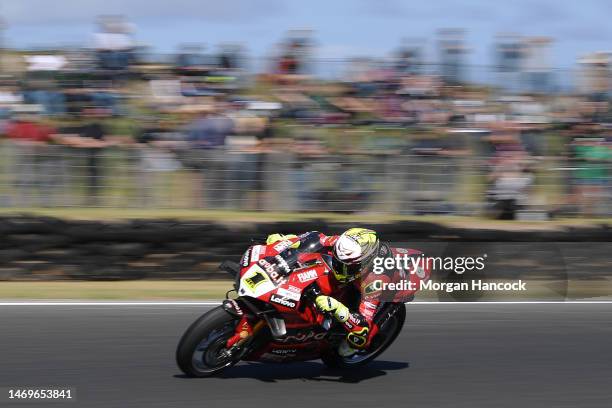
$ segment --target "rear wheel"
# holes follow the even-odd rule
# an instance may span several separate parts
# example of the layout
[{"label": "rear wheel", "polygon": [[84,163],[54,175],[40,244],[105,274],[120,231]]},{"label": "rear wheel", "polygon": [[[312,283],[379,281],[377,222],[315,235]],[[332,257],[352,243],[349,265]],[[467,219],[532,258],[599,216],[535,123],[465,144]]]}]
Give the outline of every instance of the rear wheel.
[{"label": "rear wheel", "polygon": [[237,321],[235,317],[226,312],[222,307],[216,307],[203,315],[190,326],[181,338],[176,351],[176,358],[179,368],[187,375],[193,377],[205,377],[214,375],[235,364],[239,359],[226,354],[226,342],[233,335]]},{"label": "rear wheel", "polygon": [[394,341],[402,329],[405,321],[406,311],[404,304],[400,304],[393,305],[395,313],[379,327],[379,331],[372,340],[370,345],[367,349],[359,351],[351,356],[347,357],[340,356],[335,349],[321,356],[321,360],[329,367],[336,368],[346,368],[362,366],[373,360],[385,351]]}]

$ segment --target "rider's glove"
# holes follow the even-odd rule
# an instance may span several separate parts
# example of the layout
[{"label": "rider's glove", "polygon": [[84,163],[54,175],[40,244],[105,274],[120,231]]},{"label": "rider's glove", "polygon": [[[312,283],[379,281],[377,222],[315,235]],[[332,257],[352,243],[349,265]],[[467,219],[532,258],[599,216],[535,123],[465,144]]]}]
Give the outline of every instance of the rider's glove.
[{"label": "rider's glove", "polygon": [[368,342],[369,330],[368,324],[363,317],[357,314],[351,314],[347,307],[333,297],[322,295],[318,295],[315,299],[315,305],[320,312],[333,313],[333,315],[349,332],[346,338],[348,344],[355,349],[361,349],[367,346]]},{"label": "rider's glove", "polygon": [[340,322],[343,323],[347,321],[350,313],[348,308],[340,302],[334,298],[329,296],[320,295],[315,298],[315,304],[318,310],[322,312],[328,313],[332,313],[335,318]]}]

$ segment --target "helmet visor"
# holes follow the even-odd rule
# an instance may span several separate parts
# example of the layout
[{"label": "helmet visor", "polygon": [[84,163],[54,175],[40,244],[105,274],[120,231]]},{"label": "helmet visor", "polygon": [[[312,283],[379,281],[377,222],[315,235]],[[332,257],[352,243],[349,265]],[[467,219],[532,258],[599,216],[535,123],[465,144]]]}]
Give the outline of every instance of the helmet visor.
[{"label": "helmet visor", "polygon": [[347,282],[351,281],[360,275],[365,265],[361,262],[356,263],[352,264],[347,264],[339,260],[335,257],[332,257],[332,266],[334,275],[339,282]]}]

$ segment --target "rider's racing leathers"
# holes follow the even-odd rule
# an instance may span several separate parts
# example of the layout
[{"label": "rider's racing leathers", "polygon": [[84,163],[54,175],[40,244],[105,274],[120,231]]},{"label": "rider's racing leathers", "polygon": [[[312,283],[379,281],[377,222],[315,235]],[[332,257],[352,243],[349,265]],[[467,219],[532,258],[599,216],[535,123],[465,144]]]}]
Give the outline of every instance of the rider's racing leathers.
[{"label": "rider's racing leathers", "polygon": [[[348,354],[355,351],[350,349],[361,349],[366,348],[377,329],[373,323],[373,319],[380,303],[380,292],[375,290],[368,290],[368,285],[372,287],[368,274],[363,274],[353,282],[342,283],[332,278],[333,289],[330,295],[317,295],[314,303],[320,312],[332,314],[336,320],[342,324],[347,331],[346,341],[348,345]],[[339,236],[330,236],[317,232],[322,246],[319,252],[331,256],[334,244]],[[292,235],[271,234],[265,242],[269,245],[279,241],[289,240],[298,245],[299,237]],[[355,295],[355,293],[361,293],[357,310],[350,310],[341,300]],[[392,256],[390,248],[384,242],[380,247],[378,256],[386,257]],[[376,275],[376,279],[384,281],[390,281],[392,277],[384,273]]]}]

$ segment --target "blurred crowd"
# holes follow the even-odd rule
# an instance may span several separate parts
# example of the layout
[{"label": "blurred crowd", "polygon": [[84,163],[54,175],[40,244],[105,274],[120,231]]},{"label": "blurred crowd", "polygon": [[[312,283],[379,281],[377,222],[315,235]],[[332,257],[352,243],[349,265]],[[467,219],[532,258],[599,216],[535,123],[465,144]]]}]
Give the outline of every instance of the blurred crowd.
[{"label": "blurred crowd", "polygon": [[461,29],[440,31],[438,64],[425,64],[420,46],[404,39],[387,59],[359,58],[347,61],[338,78],[322,78],[317,72],[318,62],[312,32],[291,31],[259,69],[253,69],[242,45],[226,44],[211,52],[197,44],[183,45],[171,59],[153,61],[133,37],[134,27],[121,17],[102,17],[90,49],[30,51],[4,55],[0,83],[0,131],[4,137],[0,149],[0,206],[23,207],[58,206],[114,206],[307,211],[385,212],[407,214],[483,214],[502,219],[612,215],[612,118],[609,99],[610,60],[606,54],[593,54],[580,61],[579,85],[567,92],[554,85],[554,71],[541,55],[551,43],[549,39],[505,37],[497,40],[498,61],[487,69],[501,81],[497,85],[470,79]]}]

